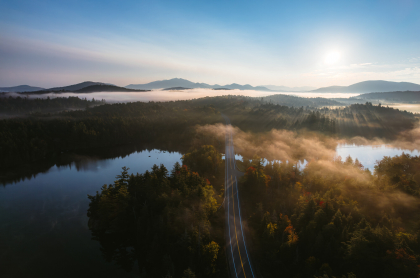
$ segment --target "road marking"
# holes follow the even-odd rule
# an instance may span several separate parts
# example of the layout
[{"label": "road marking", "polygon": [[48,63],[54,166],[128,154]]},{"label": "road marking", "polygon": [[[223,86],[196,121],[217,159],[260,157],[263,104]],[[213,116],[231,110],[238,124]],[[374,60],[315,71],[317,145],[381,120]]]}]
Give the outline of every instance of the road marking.
[{"label": "road marking", "polygon": [[[236,269],[235,261],[233,255],[233,250],[231,240],[230,224],[229,207],[230,207],[229,200],[230,199],[228,195],[225,194],[225,195],[228,200],[228,220],[229,235],[230,241],[229,243],[231,251],[232,260],[236,277],[238,278],[237,272]],[[227,190],[228,178],[228,165],[229,164],[225,163],[226,167],[225,178],[225,186]],[[228,190],[224,192],[228,194],[229,194],[229,192]]]},{"label": "road marking", "polygon": [[[232,197],[233,207],[232,205],[234,219],[235,233],[238,249],[238,251],[242,268],[244,277],[246,278],[244,267],[238,240],[236,223],[234,195],[233,182],[233,174],[230,175],[231,182],[229,182],[229,168],[236,170],[236,162],[233,144],[233,134],[231,129],[228,130],[229,134],[226,134],[226,149],[225,156],[226,158],[225,163],[226,168],[225,179],[225,198],[228,198],[228,218],[229,234],[231,251],[232,259],[235,271],[235,276],[238,277],[238,273],[236,271],[236,266],[235,261],[233,255],[233,251],[231,239],[230,228],[230,199],[228,186],[232,186]],[[236,174],[235,176],[236,190],[237,198],[238,214],[239,214],[242,237],[243,244],[245,249],[248,262],[252,275],[252,277],[255,277],[252,269],[246,246],[243,230],[240,207],[239,197],[239,193]],[[223,115],[226,121],[229,129],[231,126],[229,119]],[[229,163],[228,161],[228,157],[231,156]]]},{"label": "road marking", "polygon": [[242,224],[241,217],[240,207],[239,198],[239,192],[238,188],[237,179],[235,175],[236,188],[238,204],[239,211],[240,223],[242,235],[243,240],[246,253],[248,261],[249,266],[253,277],[255,277],[252,269],[250,261],[247,250],[246,246],[246,242],[244,237]]},{"label": "road marking", "polygon": [[236,226],[235,217],[235,208],[233,192],[233,178],[231,174],[232,186],[232,194],[233,208],[234,222],[235,230],[235,234],[237,243],[238,251],[242,268],[243,269],[243,273],[245,277],[246,278],[245,270],[244,269],[243,262],[241,256],[240,247],[239,249],[239,244],[237,236]]}]

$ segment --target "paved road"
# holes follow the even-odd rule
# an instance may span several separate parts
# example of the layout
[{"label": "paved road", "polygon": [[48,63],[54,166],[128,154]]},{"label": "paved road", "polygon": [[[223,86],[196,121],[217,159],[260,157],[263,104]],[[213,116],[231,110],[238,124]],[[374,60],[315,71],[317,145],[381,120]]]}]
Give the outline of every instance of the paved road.
[{"label": "paved road", "polygon": [[228,127],[226,135],[225,158],[226,165],[225,174],[225,198],[224,202],[226,223],[226,245],[230,269],[232,278],[255,278],[250,260],[245,240],[241,216],[239,192],[237,179],[241,174],[236,168],[232,133],[231,124],[229,118],[223,115],[224,118]]}]

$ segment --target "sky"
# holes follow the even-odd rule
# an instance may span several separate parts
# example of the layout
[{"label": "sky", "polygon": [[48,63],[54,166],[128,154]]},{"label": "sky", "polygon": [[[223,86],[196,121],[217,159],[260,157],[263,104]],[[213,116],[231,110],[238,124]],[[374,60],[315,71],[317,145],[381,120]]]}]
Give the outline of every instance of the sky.
[{"label": "sky", "polygon": [[45,88],[68,85],[85,81],[98,81],[123,86],[173,78],[184,78],[194,82],[225,85],[233,83],[257,85],[309,86],[320,87],[335,85],[347,86],[364,80],[381,80],[420,83],[420,0],[342,1],[232,1],[227,0],[197,1],[140,1],[114,1],[64,0],[60,1],[14,0],[0,0],[0,87],[26,84]]}]

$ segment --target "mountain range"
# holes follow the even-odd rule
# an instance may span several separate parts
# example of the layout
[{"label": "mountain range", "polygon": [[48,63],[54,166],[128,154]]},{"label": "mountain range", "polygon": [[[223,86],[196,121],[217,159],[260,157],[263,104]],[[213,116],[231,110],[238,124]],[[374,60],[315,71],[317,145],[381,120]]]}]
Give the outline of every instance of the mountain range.
[{"label": "mountain range", "polygon": [[27,85],[18,85],[20,86],[6,87],[0,87],[0,92],[27,92],[43,90],[45,89],[40,87],[35,87]]},{"label": "mountain range", "polygon": [[[204,83],[195,83],[185,79],[177,78],[173,78],[175,79],[156,81],[144,84],[131,84],[124,87],[120,87],[106,83],[88,81],[72,85],[47,89],[25,85],[10,87],[0,87],[0,91],[7,92],[28,92],[41,94],[51,92],[95,92],[106,91],[123,92],[128,89],[133,90],[149,90],[175,88],[186,88],[231,89],[248,90],[267,91],[290,92],[307,91],[315,93],[323,92],[332,93],[359,93],[384,92],[407,91],[420,91],[420,84],[405,82],[396,82],[377,80],[365,81],[353,84],[349,86],[332,86],[311,90],[313,87],[291,87],[271,85],[261,86],[242,85],[234,83],[222,86],[217,84],[211,85]],[[82,89],[90,87],[90,89],[82,90]]]},{"label": "mountain range", "polygon": [[267,87],[259,86],[254,87],[248,84],[242,85],[234,83],[227,85],[222,86],[217,84],[211,85],[204,83],[195,83],[185,79],[179,78],[172,78],[174,79],[166,80],[156,81],[144,84],[131,84],[125,87],[127,88],[134,89],[152,90],[155,89],[160,89],[177,87],[190,88],[207,88],[216,89],[221,88],[232,89],[247,90],[270,91]]},{"label": "mountain range", "polygon": [[352,99],[356,99],[377,100],[382,100],[386,102],[414,102],[418,103],[420,100],[420,91],[397,91],[395,92],[379,92],[362,94],[351,98]]},{"label": "mountain range", "polygon": [[310,92],[318,92],[339,93],[360,93],[383,92],[406,91],[420,91],[420,85],[418,84],[406,82],[395,82],[379,80],[373,80],[369,81],[365,81],[353,84],[349,86],[332,86],[320,88]]},{"label": "mountain range", "polygon": [[122,87],[114,86],[116,85],[100,84],[95,84],[97,85],[93,85],[82,88],[73,92],[78,93],[84,93],[103,92],[139,92],[150,91],[148,90],[143,90],[131,89]]},{"label": "mountain range", "polygon": [[47,89],[50,91],[76,91],[90,86],[97,85],[109,85],[114,86],[116,85],[99,82],[86,81],[84,82],[72,85],[61,87],[55,87]]},{"label": "mountain range", "polygon": [[[39,91],[23,92],[26,94],[44,94],[53,92],[54,93],[66,93],[70,92],[75,93],[85,93],[108,92],[139,92],[150,91],[148,90],[139,90],[126,88],[102,83],[81,87],[82,82],[79,84],[63,87],[58,87],[50,89],[40,90]],[[76,90],[74,89],[70,90],[65,88],[81,88]],[[90,84],[93,82],[83,82],[86,84]]]}]

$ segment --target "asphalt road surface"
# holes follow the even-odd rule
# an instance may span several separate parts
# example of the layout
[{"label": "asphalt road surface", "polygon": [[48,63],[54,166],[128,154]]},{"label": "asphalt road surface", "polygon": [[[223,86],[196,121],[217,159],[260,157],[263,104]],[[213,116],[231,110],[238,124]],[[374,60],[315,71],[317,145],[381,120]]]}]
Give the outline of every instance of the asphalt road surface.
[{"label": "asphalt road surface", "polygon": [[240,202],[238,184],[238,177],[242,175],[236,168],[232,133],[231,124],[229,118],[223,115],[227,125],[225,153],[225,162],[226,166],[225,173],[225,198],[224,202],[226,225],[226,250],[229,262],[229,266],[232,278],[239,278],[246,277],[251,278],[255,277],[246,245],[242,223],[240,206]]}]

